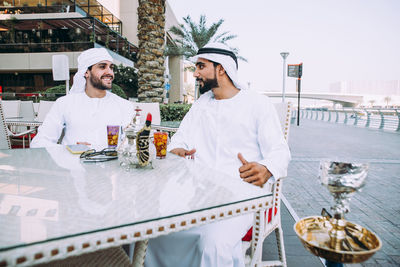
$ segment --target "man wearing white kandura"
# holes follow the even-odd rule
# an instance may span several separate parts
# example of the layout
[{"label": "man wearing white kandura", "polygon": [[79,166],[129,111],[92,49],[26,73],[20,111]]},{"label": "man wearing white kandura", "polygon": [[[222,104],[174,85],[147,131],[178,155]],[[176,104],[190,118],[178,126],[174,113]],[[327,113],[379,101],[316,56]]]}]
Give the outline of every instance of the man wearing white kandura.
[{"label": "man wearing white kandura", "polygon": [[47,147],[56,145],[64,127],[65,128],[65,134],[61,144],[68,145],[81,143],[91,145],[95,148],[99,149],[107,147],[107,125],[112,125],[127,126],[134,115],[134,109],[132,103],[110,92],[114,76],[113,67],[113,59],[105,48],[93,48],[82,52],[78,59],[78,70],[74,77],[74,83],[69,94],[58,99],[54,104],[45,119],[42,125],[38,128],[38,133],[32,141],[31,147]]},{"label": "man wearing white kandura", "polygon": [[[238,67],[236,55],[224,44],[213,43],[201,48],[193,59],[196,63],[196,69],[194,75],[200,84],[200,91],[203,95],[196,101],[183,120],[178,131],[173,137],[169,146],[170,152],[183,157],[192,157],[196,162],[213,167],[246,182],[261,186],[275,177],[284,177],[287,173],[287,167],[290,160],[290,151],[281,131],[281,126],[275,108],[268,98],[246,89],[238,83],[237,71]],[[150,239],[145,262],[145,266],[244,266],[241,244],[241,239],[251,226],[253,215],[250,214],[202,226],[185,231]]]}]

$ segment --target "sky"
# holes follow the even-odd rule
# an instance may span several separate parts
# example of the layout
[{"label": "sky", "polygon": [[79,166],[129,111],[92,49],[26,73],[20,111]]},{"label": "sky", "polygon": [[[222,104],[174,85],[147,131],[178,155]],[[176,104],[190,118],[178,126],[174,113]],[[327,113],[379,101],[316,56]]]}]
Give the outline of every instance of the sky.
[{"label": "sky", "polygon": [[[281,91],[283,80],[283,60],[279,52],[290,52],[285,63],[292,64],[303,63],[302,91],[328,92],[330,84],[340,81],[367,81],[400,80],[400,0],[213,0],[168,0],[179,22],[183,23],[182,17],[190,15],[197,23],[201,14],[206,14],[208,25],[222,18],[224,22],[221,28],[221,32],[226,31],[239,36],[227,43],[231,46],[239,48],[241,56],[247,59],[248,63],[239,60],[239,75],[242,83],[250,84],[251,89],[259,91]],[[296,78],[286,77],[286,92],[292,92],[296,91]]]}]

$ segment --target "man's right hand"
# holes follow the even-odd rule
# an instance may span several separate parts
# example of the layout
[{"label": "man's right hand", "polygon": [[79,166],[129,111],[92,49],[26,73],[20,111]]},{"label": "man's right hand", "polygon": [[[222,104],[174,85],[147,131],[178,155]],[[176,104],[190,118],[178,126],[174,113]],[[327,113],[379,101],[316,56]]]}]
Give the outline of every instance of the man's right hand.
[{"label": "man's right hand", "polygon": [[188,150],[181,148],[176,148],[170,151],[170,152],[179,156],[182,157],[186,158],[188,156],[194,157],[193,156],[196,151],[196,149]]}]

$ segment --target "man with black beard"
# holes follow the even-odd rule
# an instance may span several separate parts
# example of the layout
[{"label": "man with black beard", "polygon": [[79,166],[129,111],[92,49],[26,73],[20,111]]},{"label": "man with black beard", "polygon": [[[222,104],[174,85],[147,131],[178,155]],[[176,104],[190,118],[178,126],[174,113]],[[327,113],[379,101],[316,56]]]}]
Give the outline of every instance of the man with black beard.
[{"label": "man with black beard", "polygon": [[118,125],[124,127],[129,123],[134,114],[134,108],[132,103],[110,92],[114,75],[113,69],[114,67],[113,60],[105,48],[93,48],[82,52],[78,59],[78,70],[74,77],[74,83],[69,94],[58,99],[54,104],[45,119],[43,123],[39,128],[36,137],[32,140],[31,147],[45,147],[57,145],[57,142],[62,132],[65,127],[65,133],[62,143],[63,145],[80,144],[80,143],[89,145],[97,149],[101,149],[107,147],[107,125]]},{"label": "man with black beard", "polygon": [[[200,94],[203,94],[214,88],[218,87],[218,82],[216,76],[216,68],[218,65],[218,63],[210,61],[213,64],[214,68],[214,78],[210,79],[203,78],[197,77],[196,79],[200,84],[199,88]],[[196,65],[197,67],[197,64]]]},{"label": "man with black beard", "polygon": [[[201,48],[193,59],[196,63],[196,69],[194,75],[199,84],[202,95],[193,105],[182,121],[178,130],[172,138],[168,148],[170,152],[182,157],[194,159],[197,164],[214,168],[227,174],[233,179],[238,179],[256,186],[261,186],[277,177],[285,177],[290,156],[289,150],[281,130],[281,126],[275,108],[268,98],[254,91],[248,90],[238,82],[238,64],[236,56],[230,48],[220,43],[213,43]],[[149,240],[145,263],[145,267],[160,266],[169,266],[180,267],[192,266],[205,267],[216,266],[243,267],[244,263],[241,240],[251,226],[253,214],[239,216]]]}]

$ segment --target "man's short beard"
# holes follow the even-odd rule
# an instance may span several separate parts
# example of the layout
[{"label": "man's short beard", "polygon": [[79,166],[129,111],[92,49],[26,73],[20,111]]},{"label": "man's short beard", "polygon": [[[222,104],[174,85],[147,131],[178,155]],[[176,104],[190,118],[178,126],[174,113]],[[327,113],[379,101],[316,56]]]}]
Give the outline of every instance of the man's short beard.
[{"label": "man's short beard", "polygon": [[102,90],[110,90],[112,86],[108,87],[102,84],[101,78],[99,79],[95,77],[92,75],[90,78],[90,82],[94,88]]},{"label": "man's short beard", "polygon": [[212,79],[203,80],[203,86],[200,85],[199,88],[200,94],[203,94],[214,88],[219,87],[218,82],[216,78]]},{"label": "man's short beard", "polygon": [[216,76],[216,70],[214,66],[214,78],[212,79],[202,79],[198,78],[195,80],[199,81],[203,81],[203,86],[200,85],[199,88],[200,94],[203,94],[214,88],[219,87],[219,85]]}]

